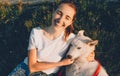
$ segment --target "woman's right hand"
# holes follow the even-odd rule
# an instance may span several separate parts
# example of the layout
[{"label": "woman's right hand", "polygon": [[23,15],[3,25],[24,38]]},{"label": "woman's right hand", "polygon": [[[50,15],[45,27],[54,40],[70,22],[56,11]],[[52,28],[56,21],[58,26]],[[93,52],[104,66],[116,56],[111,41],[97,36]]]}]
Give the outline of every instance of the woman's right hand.
[{"label": "woman's right hand", "polygon": [[74,61],[75,60],[67,58],[65,59],[64,59],[61,61],[60,62],[63,66],[72,64]]}]

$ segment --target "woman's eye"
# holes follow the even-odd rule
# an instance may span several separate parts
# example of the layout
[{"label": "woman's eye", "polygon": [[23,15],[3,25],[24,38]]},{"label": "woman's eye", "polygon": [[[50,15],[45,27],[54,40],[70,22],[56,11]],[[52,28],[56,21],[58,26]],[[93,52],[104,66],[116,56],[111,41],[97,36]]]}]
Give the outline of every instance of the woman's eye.
[{"label": "woman's eye", "polygon": [[81,49],[81,47],[77,47],[77,49]]},{"label": "woman's eye", "polygon": [[70,18],[68,17],[65,18],[68,20],[70,20]]},{"label": "woman's eye", "polygon": [[57,11],[57,14],[61,15],[61,12],[59,11]]}]

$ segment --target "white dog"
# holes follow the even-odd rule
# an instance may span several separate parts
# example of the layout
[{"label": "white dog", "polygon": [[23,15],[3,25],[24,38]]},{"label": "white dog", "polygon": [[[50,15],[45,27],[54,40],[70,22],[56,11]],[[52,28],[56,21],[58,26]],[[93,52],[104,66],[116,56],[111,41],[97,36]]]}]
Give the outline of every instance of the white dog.
[{"label": "white dog", "polygon": [[84,30],[81,30],[76,36],[71,43],[70,49],[67,54],[67,57],[70,58],[75,59],[75,62],[72,64],[66,67],[66,76],[108,76],[108,75],[105,69],[101,66],[99,62],[95,60],[90,62],[87,60],[87,58],[90,54],[90,53],[94,52],[95,48],[96,44],[97,46],[98,40],[93,40],[90,38],[86,36],[84,36]]}]

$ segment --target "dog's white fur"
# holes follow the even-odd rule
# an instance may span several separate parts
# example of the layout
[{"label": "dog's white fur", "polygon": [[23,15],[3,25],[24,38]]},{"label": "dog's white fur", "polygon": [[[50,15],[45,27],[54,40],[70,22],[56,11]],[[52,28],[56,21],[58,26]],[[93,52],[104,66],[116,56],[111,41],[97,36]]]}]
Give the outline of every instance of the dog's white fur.
[{"label": "dog's white fur", "polygon": [[[96,61],[90,61],[92,62],[87,61],[87,60],[86,56],[87,58],[89,54],[95,50],[95,46],[98,44],[98,40],[93,40],[90,38],[84,35],[84,30],[81,30],[76,36],[71,43],[72,46],[70,46],[70,49],[68,53],[67,52],[67,56],[69,56],[73,59],[76,59],[74,63],[66,67],[66,76],[93,76],[93,75],[97,68],[99,63],[95,60]],[[99,76],[108,76],[108,75],[105,69],[101,66],[101,69],[98,75]]]}]

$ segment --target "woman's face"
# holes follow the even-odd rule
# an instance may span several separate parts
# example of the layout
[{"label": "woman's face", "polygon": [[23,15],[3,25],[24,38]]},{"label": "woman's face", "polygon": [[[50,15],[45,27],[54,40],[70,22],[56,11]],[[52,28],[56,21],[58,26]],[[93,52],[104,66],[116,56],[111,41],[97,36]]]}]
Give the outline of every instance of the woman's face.
[{"label": "woman's face", "polygon": [[52,25],[56,27],[54,28],[59,28],[64,29],[73,23],[73,18],[75,14],[75,10],[73,8],[66,4],[61,4],[55,12],[54,11],[52,18],[53,16],[52,21]]}]

